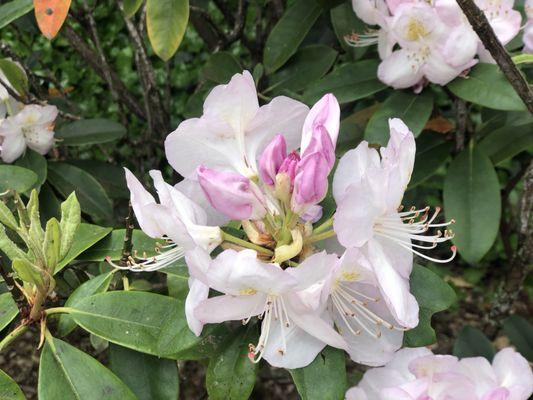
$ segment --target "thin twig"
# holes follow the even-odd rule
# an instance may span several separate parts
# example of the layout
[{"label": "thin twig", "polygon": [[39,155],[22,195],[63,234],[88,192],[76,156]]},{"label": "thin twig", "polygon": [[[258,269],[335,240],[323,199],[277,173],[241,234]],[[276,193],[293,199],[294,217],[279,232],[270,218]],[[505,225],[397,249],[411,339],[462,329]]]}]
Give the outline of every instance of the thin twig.
[{"label": "thin twig", "polygon": [[128,208],[128,214],[125,220],[125,228],[126,226],[124,241],[120,263],[121,266],[126,266],[132,254],[133,244],[133,231],[134,227],[133,220],[133,209],[130,201]]},{"label": "thin twig", "polygon": [[7,270],[4,263],[3,264],[2,259],[0,256],[0,274],[6,284],[8,290],[11,294],[22,316],[26,313],[24,311],[26,308],[25,296],[17,285],[13,277],[13,272]]},{"label": "thin twig", "polygon": [[523,101],[530,113],[533,113],[533,93],[526,80],[514,63],[504,47],[498,39],[485,15],[481,9],[477,6],[473,0],[456,0],[475,31],[485,47],[490,53],[502,71],[506,78]]}]

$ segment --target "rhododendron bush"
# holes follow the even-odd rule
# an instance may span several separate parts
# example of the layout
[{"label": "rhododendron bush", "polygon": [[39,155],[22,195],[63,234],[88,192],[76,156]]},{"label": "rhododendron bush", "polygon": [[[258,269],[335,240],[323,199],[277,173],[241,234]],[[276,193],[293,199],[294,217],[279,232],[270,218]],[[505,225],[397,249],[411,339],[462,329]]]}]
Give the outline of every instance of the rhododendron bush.
[{"label": "rhododendron bush", "polygon": [[530,323],[531,267],[533,263],[533,93],[527,81],[531,74],[533,5],[519,0],[287,0],[250,1],[124,0],[112,1],[11,0],[0,3],[0,399],[177,399],[526,400],[533,394],[533,328]]}]

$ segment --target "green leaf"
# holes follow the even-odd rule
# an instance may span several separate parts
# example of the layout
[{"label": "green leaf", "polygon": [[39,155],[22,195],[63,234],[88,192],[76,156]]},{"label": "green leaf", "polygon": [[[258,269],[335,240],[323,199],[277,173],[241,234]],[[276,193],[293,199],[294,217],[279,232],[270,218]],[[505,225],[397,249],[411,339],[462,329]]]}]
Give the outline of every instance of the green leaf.
[{"label": "green leaf", "polygon": [[38,176],[32,171],[28,169],[12,165],[0,165],[0,193],[9,190],[14,190],[20,193],[25,192],[33,187],[38,182]]},{"label": "green leaf", "polygon": [[453,352],[454,355],[460,358],[473,357],[486,357],[490,362],[496,353],[492,344],[482,331],[478,329],[469,326],[465,326],[460,332],[454,345]]},{"label": "green leaf", "polygon": [[68,163],[84,170],[96,178],[105,190],[108,196],[113,199],[129,199],[130,193],[127,187],[125,177],[124,170],[121,166],[112,165],[106,162],[95,160],[69,160]]},{"label": "green leaf", "polygon": [[28,256],[8,237],[3,225],[0,225],[0,250],[5,253],[10,260],[13,260],[17,258],[28,260]]},{"label": "green leaf", "polygon": [[297,369],[289,370],[299,394],[303,400],[340,400],[344,399],[348,384],[347,383],[345,354],[342,350],[329,347],[326,347],[322,352],[318,354],[314,361],[306,367]]},{"label": "green leaf", "polygon": [[286,90],[296,92],[312,84],[326,74],[333,64],[337,56],[337,52],[330,47],[318,44],[308,46],[301,49],[294,55],[286,66],[270,77],[270,87],[263,92],[266,93],[273,91],[276,95]]},{"label": "green leaf", "polygon": [[533,122],[517,125],[507,125],[493,131],[483,138],[478,147],[486,154],[490,157],[494,164],[498,164],[514,156],[520,152],[533,149]]},{"label": "green leaf", "polygon": [[[113,272],[109,272],[97,276],[85,282],[73,291],[65,303],[65,307],[74,307],[80,300],[98,293],[106,292],[113,277]],[[63,337],[69,334],[76,326],[75,322],[69,314],[61,314],[59,317],[58,328],[57,326],[59,336]]]},{"label": "green leaf", "polygon": [[9,207],[2,201],[0,201],[0,223],[12,230],[16,230],[18,227],[18,223],[14,215],[11,211]]},{"label": "green leaf", "polygon": [[38,393],[39,400],[55,400],[59,399],[66,400],[99,400],[103,399],[110,400],[136,400],[137,398],[121,380],[105,367],[92,357],[70,345],[58,339],[48,336],[41,355],[39,370]]},{"label": "green leaf", "polygon": [[13,0],[0,6],[0,29],[3,28],[15,20],[26,14],[33,9],[33,0]]},{"label": "green leaf", "polygon": [[512,315],[503,321],[503,331],[510,341],[512,345],[516,347],[517,351],[521,353],[528,361],[533,362],[533,325],[521,316],[516,315]]},{"label": "green leaf", "polygon": [[[114,231],[100,242],[83,253],[79,258],[80,260],[89,261],[103,261],[107,257],[115,261],[120,259],[122,255],[122,250],[124,245],[125,229],[119,229]],[[155,249],[159,240],[150,238],[143,232],[139,230],[133,230],[132,239],[133,249],[142,255],[145,251],[148,257],[156,254]],[[161,239],[158,243],[162,243]]]},{"label": "green leaf", "polygon": [[502,73],[497,65],[482,63],[476,65],[466,78],[461,77],[457,78],[447,86],[455,95],[465,100],[482,106],[499,110],[514,111],[512,110],[521,111],[526,109],[525,105]]},{"label": "green leaf", "polygon": [[20,388],[17,384],[11,377],[1,370],[0,371],[0,399],[5,400],[25,400],[25,396]]},{"label": "green leaf", "polygon": [[89,248],[101,240],[111,232],[112,228],[108,228],[95,225],[82,223],[79,226],[74,235],[75,239],[67,254],[58,264],[55,273],[59,272],[63,268]]},{"label": "green leaf", "polygon": [[95,218],[103,220],[111,220],[113,216],[113,206],[111,201],[98,181],[91,175],[79,168],[65,163],[55,162],[49,164],[49,170],[48,177],[51,184],[66,198],[75,190],[79,202],[83,211]]},{"label": "green leaf", "polygon": [[16,304],[13,299],[11,293],[7,292],[0,295],[0,332],[18,315],[19,311]]},{"label": "green leaf", "polygon": [[351,102],[369,96],[386,88],[386,86],[377,79],[376,73],[378,64],[378,60],[367,60],[357,62],[347,63],[329,73],[304,92],[304,99],[306,103],[313,104],[327,93],[333,93],[341,104]]},{"label": "green leaf", "polygon": [[116,345],[110,345],[110,350],[109,354],[111,370],[133,391],[139,400],[177,400],[179,395],[179,381],[178,370],[176,362],[141,353]]},{"label": "green leaf", "polygon": [[358,18],[353,9],[351,0],[347,0],[330,11],[331,20],[335,33],[342,48],[355,60],[361,58],[367,51],[369,47],[355,47],[350,45],[346,42],[345,37],[350,35],[355,32],[360,34],[365,32],[368,28],[366,24]]},{"label": "green leaf", "polygon": [[414,94],[409,92],[395,91],[380,107],[371,117],[365,131],[365,139],[371,143],[377,143],[383,146],[386,145],[390,136],[389,121],[390,118],[399,118],[406,124],[416,137],[421,133],[432,112],[433,106],[433,97],[430,92],[426,90],[421,94]]},{"label": "green leaf", "polygon": [[222,51],[223,52],[218,52],[212,55],[202,70],[202,73],[205,79],[221,84],[228,83],[234,74],[242,72],[242,68],[235,56],[228,52]]},{"label": "green leaf", "polygon": [[430,132],[426,132],[416,140],[416,152],[415,163],[413,173],[409,184],[409,188],[413,188],[423,182],[434,174],[447,160],[453,147],[453,143],[447,140],[440,134]]},{"label": "green leaf", "polygon": [[45,233],[42,228],[39,210],[39,202],[37,190],[33,189],[30,195],[30,199],[26,206],[27,211],[29,216],[30,224],[29,234],[33,241],[33,243],[42,243],[44,239]]},{"label": "green leaf", "polygon": [[264,50],[263,61],[267,74],[273,73],[287,62],[292,55],[296,53],[298,47],[302,42],[322,12],[322,9],[319,4],[312,0],[296,0],[286,11],[271,31],[267,39]]},{"label": "green leaf", "polygon": [[172,57],[177,50],[182,40],[186,30],[189,17],[189,0],[147,0],[147,13],[146,18],[148,34],[149,39],[154,51],[162,60],[167,61]]},{"label": "green leaf", "polygon": [[172,297],[181,300],[185,300],[189,291],[188,278],[179,276],[172,274],[167,274],[167,282],[168,294]]},{"label": "green leaf", "polygon": [[76,233],[81,223],[81,212],[80,205],[77,199],[75,192],[72,192],[66,200],[61,205],[61,220],[60,224],[61,236],[61,243],[60,248],[59,261],[63,259],[68,253],[74,241]]},{"label": "green leaf", "polygon": [[18,159],[14,164],[32,171],[36,174],[38,178],[36,184],[37,187],[43,185],[46,180],[47,176],[47,162],[45,157],[38,153],[30,149],[26,149],[24,156]]},{"label": "green leaf", "polygon": [[56,133],[55,137],[60,140],[61,145],[71,146],[90,145],[110,142],[122,138],[126,133],[126,128],[115,121],[103,119],[82,119],[62,126]]},{"label": "green leaf", "polygon": [[410,277],[410,283],[411,291],[417,300],[420,308],[419,323],[417,327],[406,332],[404,336],[404,345],[408,347],[418,347],[430,345],[436,342],[436,337],[435,332],[431,326],[431,317],[434,313],[446,310],[455,302],[456,298],[454,290],[437,275],[428,269],[419,265],[415,264]]},{"label": "green leaf", "polygon": [[17,93],[24,95],[28,90],[28,79],[25,73],[19,65],[9,59],[0,59],[0,70],[4,75],[8,82]]},{"label": "green leaf", "polygon": [[445,179],[443,192],[444,200],[444,209],[448,220],[453,218],[457,222],[452,226],[455,234],[453,241],[456,245],[461,256],[469,263],[476,263],[488,252],[497,236],[500,221],[501,205],[498,177],[490,160],[482,151],[472,144],[466,148],[454,159],[449,168]]},{"label": "green leaf", "polygon": [[206,375],[206,385],[209,398],[213,400],[244,400],[249,398],[254,388],[258,368],[258,364],[251,362],[247,355],[249,351],[249,343],[257,343],[257,330],[255,326],[240,327],[240,332],[232,335],[227,340],[222,346],[222,351],[215,356],[210,358]]},{"label": "green leaf", "polygon": [[56,268],[57,263],[60,258],[61,238],[60,227],[59,222],[54,217],[47,222],[44,239],[43,246],[43,252],[46,258],[48,270],[53,272]]},{"label": "green leaf", "polygon": [[12,260],[12,268],[16,273],[19,278],[25,282],[32,283],[40,287],[44,286],[42,274],[38,267],[33,264],[25,259],[16,258]]},{"label": "green leaf", "polygon": [[126,17],[127,18],[131,18],[138,10],[142,4],[143,0],[124,0],[124,7],[123,11]]}]

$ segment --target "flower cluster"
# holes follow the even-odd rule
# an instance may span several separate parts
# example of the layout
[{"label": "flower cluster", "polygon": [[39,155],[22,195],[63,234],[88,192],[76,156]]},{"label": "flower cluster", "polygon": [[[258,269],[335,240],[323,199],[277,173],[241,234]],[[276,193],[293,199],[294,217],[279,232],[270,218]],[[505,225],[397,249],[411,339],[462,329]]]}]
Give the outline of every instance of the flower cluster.
[{"label": "flower cluster", "polygon": [[[419,92],[427,82],[445,85],[477,63],[478,59],[483,62],[493,62],[492,58],[475,33],[455,0],[436,0],[432,1],[408,0],[353,0],[353,8],[358,17],[366,23],[378,27],[364,34],[353,33],[346,41],[357,47],[377,44],[382,61],[378,68],[378,78],[388,85],[396,89],[413,87]],[[476,0],[476,4],[483,10],[500,41],[505,45],[519,33],[521,22],[521,14],[513,8],[514,0]]]},{"label": "flower cluster", "polygon": [[[261,322],[261,333],[257,343],[249,344],[249,357],[254,363],[263,358],[276,367],[297,368],[309,364],[326,344],[346,350],[354,361],[375,366],[385,364],[402,345],[404,331],[417,326],[419,309],[415,297],[410,293],[409,280],[414,254],[439,262],[446,262],[456,254],[453,245],[450,257],[443,260],[429,256],[425,253],[453,237],[447,223],[437,223],[438,209],[431,213],[428,207],[403,210],[400,204],[414,165],[415,141],[407,126],[397,118],[390,121],[390,142],[379,151],[364,142],[340,158],[331,189],[338,208],[333,217],[323,215],[321,203],[328,193],[328,178],[336,163],[335,150],[340,122],[340,107],[335,97],[328,93],[310,109],[298,101],[281,96],[260,107],[252,75],[246,72],[234,75],[229,84],[215,87],[205,101],[203,116],[183,121],[167,138],[165,144],[166,156],[173,168],[186,179],[174,186],[165,183],[159,171],[150,171],[160,201],[155,199],[129,170],[125,170],[132,204],[142,231],[154,238],[163,238],[165,244],[154,257],[131,257],[127,265],[116,267],[139,271],[163,269],[184,256],[190,273],[189,292],[185,307],[190,329],[199,336],[205,324],[234,320],[247,323],[256,316]],[[220,294],[209,298],[211,288]]]},{"label": "flower cluster", "polygon": [[435,355],[427,348],[406,348],[397,352],[387,366],[367,371],[359,384],[346,393],[346,400],[511,400],[527,400],[533,392],[533,374],[527,360],[510,348],[505,348],[497,353],[491,365],[487,359],[482,357],[470,357],[459,360],[455,356],[443,355]]},{"label": "flower cluster", "polygon": [[[10,95],[8,90],[0,82],[0,157],[4,163],[11,163],[23,155],[27,147],[43,155],[49,152],[54,143],[54,122],[58,113],[56,106],[25,105],[19,102]],[[8,80],[0,69],[0,80],[10,87],[11,90],[15,90],[10,84]]]}]

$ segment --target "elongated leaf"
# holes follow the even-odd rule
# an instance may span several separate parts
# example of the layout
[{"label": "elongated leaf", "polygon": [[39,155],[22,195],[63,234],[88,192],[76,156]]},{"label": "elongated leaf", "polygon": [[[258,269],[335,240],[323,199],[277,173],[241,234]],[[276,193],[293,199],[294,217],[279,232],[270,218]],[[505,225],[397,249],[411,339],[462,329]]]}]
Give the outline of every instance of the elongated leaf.
[{"label": "elongated leaf", "polygon": [[466,325],[460,332],[454,345],[453,352],[454,355],[460,358],[471,357],[484,357],[491,361],[495,354],[494,348],[488,338],[478,329]]},{"label": "elongated leaf", "polygon": [[447,219],[456,219],[453,228],[455,235],[453,240],[463,258],[470,263],[474,263],[480,260],[490,248],[497,236],[500,219],[501,205],[498,179],[493,166],[488,157],[478,148],[471,145],[459,154],[450,166],[444,184],[444,207]]},{"label": "elongated leaf", "polygon": [[298,91],[312,85],[326,73],[334,63],[337,56],[337,52],[328,46],[322,45],[312,45],[303,48],[296,53],[286,66],[270,77],[270,87],[263,92],[267,93],[272,91],[276,94],[285,90],[292,91]]},{"label": "elongated leaf", "polygon": [[138,10],[142,4],[143,0],[124,0],[124,10],[123,10],[126,17],[127,18],[131,18]]},{"label": "elongated leaf", "polygon": [[96,178],[105,190],[108,196],[112,199],[129,199],[130,194],[126,184],[124,170],[121,166],[112,165],[106,162],[95,160],[70,160],[67,162],[84,170]]},{"label": "elongated leaf", "polygon": [[54,217],[47,222],[44,239],[43,246],[43,252],[46,258],[47,266],[49,271],[54,271],[60,256],[61,237],[60,228],[59,222]]},{"label": "elongated leaf", "polygon": [[325,93],[333,93],[341,104],[353,101],[369,96],[386,88],[386,86],[377,79],[376,73],[378,64],[378,60],[366,60],[357,62],[345,64],[329,73],[304,92],[304,100],[309,104],[313,104],[322,97]]},{"label": "elongated leaf", "polygon": [[28,79],[25,73],[19,65],[9,59],[0,59],[0,70],[4,75],[7,80],[11,85],[13,89],[20,94],[25,94],[28,89]]},{"label": "elongated leaf", "polygon": [[16,230],[18,226],[18,223],[14,215],[8,206],[2,201],[0,201],[0,223],[7,227],[8,228],[14,230]]},{"label": "elongated leaf", "polygon": [[174,54],[177,50],[184,36],[189,17],[189,0],[147,0],[147,24],[148,36],[154,51],[163,61],[168,61]]},{"label": "elongated leaf", "polygon": [[0,399],[5,400],[25,400],[25,397],[22,391],[15,381],[4,372],[0,369]]},{"label": "elongated leaf", "polygon": [[68,253],[74,241],[75,235],[81,223],[81,212],[80,205],[76,197],[75,192],[73,192],[61,205],[61,223],[60,221],[61,239],[59,261],[61,261]]},{"label": "elongated leaf", "polygon": [[205,78],[211,81],[221,84],[227,83],[235,73],[242,73],[242,68],[237,59],[231,53],[222,51],[224,52],[219,52],[212,55],[202,70],[202,73]]},{"label": "elongated leaf", "polygon": [[[102,274],[87,281],[74,290],[65,303],[65,307],[74,307],[80,300],[98,293],[106,292],[113,277],[112,271],[107,273]],[[66,314],[61,314],[59,318],[58,328],[58,335],[62,337],[68,335],[77,325],[70,315]]]},{"label": "elongated leaf", "polygon": [[12,265],[13,271],[15,271],[18,277],[25,282],[31,283],[39,287],[44,287],[43,274],[39,268],[30,262],[24,259],[16,258],[12,260]]},{"label": "elongated leaf", "polygon": [[293,379],[299,394],[303,400],[321,400],[325,399],[338,400],[343,400],[348,386],[347,381],[345,361],[345,355],[343,351],[336,348],[326,347],[322,352],[318,354],[314,361],[306,367],[297,369],[290,370]]},{"label": "elongated leaf", "polygon": [[0,165],[0,192],[4,192],[8,190],[14,190],[20,193],[25,192],[33,187],[38,180],[37,175],[32,171],[28,169],[12,165]]},{"label": "elongated leaf", "polygon": [[271,74],[284,65],[293,54],[295,54],[299,46],[321,13],[322,9],[319,4],[312,0],[296,0],[291,7],[287,9],[281,18],[276,24],[270,33],[267,39],[264,50],[263,61],[267,74]]},{"label": "elongated leaf", "polygon": [[255,326],[250,326],[246,327],[242,327],[239,334],[232,335],[227,342],[222,345],[222,351],[218,354],[210,359],[206,375],[206,385],[208,393],[210,399],[217,400],[243,400],[248,399],[254,387],[258,368],[258,364],[252,363],[247,356],[249,351],[248,344],[257,342],[257,330]]},{"label": "elongated leaf", "polygon": [[113,213],[112,203],[105,191],[98,181],[92,176],[79,168],[65,163],[55,162],[49,164],[49,182],[66,198],[75,190],[79,202],[83,211],[97,219],[108,220],[112,219]]},{"label": "elongated leaf", "polygon": [[47,176],[47,162],[44,156],[30,149],[27,149],[23,157],[18,159],[15,164],[18,166],[28,169],[32,171],[36,174],[38,178],[35,186],[42,186],[46,180]]},{"label": "elongated leaf", "polygon": [[497,65],[480,63],[468,74],[467,78],[458,77],[447,86],[453,93],[464,100],[490,108],[500,110],[515,111],[521,111],[526,109],[525,105],[501,72]]},{"label": "elongated leaf", "polygon": [[409,188],[413,188],[433,175],[445,162],[449,158],[453,143],[444,139],[440,134],[430,132],[426,132],[416,140],[417,148],[413,173],[409,184]]},{"label": "elongated leaf", "polygon": [[56,132],[56,138],[61,140],[60,144],[70,146],[89,145],[109,142],[117,140],[123,137],[126,133],[126,128],[120,124],[114,121],[103,119],[86,119],[73,122],[64,126]]},{"label": "elongated leaf", "polygon": [[177,400],[179,393],[179,381],[178,370],[176,362],[141,353],[116,345],[111,344],[109,353],[110,359],[110,368],[133,391],[139,400]]},{"label": "elongated leaf", "polygon": [[66,400],[99,400],[103,399],[110,400],[136,400],[136,397],[124,383],[110,371],[96,360],[90,356],[70,345],[58,339],[48,336],[41,355],[39,370],[38,395],[40,400],[55,400],[59,399]]},{"label": "elongated leaf", "polygon": [[14,0],[0,5],[0,29],[6,26],[15,20],[26,14],[33,9],[33,0]]},{"label": "elongated leaf", "polygon": [[0,294],[0,332],[18,315],[19,311],[16,304],[13,299],[10,293],[9,292]]},{"label": "elongated leaf", "polygon": [[372,116],[365,130],[365,139],[371,143],[377,143],[383,146],[387,144],[389,137],[389,118],[399,118],[406,124],[416,137],[420,134],[431,114],[433,107],[433,98],[430,92],[426,91],[419,95],[408,92],[395,91],[381,106]]},{"label": "elongated leaf", "polygon": [[408,347],[417,347],[426,346],[435,343],[436,339],[435,332],[431,326],[431,318],[434,313],[446,310],[455,302],[456,296],[454,290],[437,275],[428,269],[415,264],[410,277],[411,291],[416,298],[420,308],[419,320],[420,319],[419,325],[415,328],[406,332],[404,336],[404,345]]},{"label": "elongated leaf", "polygon": [[509,339],[512,345],[516,347],[517,351],[521,353],[528,361],[533,362],[533,325],[524,318],[517,315],[512,315],[503,321],[503,330],[505,334]]},{"label": "elongated leaf", "polygon": [[5,253],[10,260],[14,260],[14,259],[18,258],[26,260],[29,260],[27,255],[8,237],[3,225],[0,225],[0,250]]},{"label": "elongated leaf", "polygon": [[490,133],[479,143],[479,148],[487,154],[495,165],[510,158],[523,151],[533,149],[533,122],[517,125],[507,125],[495,130]]},{"label": "elongated leaf", "polygon": [[79,225],[74,236],[75,239],[67,254],[58,264],[55,273],[59,272],[63,268],[72,261],[76,259],[80,254],[101,240],[111,232],[112,228],[108,228],[90,224],[82,224]]}]

